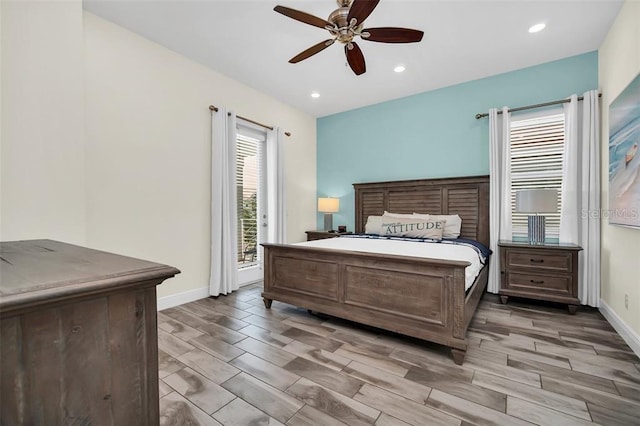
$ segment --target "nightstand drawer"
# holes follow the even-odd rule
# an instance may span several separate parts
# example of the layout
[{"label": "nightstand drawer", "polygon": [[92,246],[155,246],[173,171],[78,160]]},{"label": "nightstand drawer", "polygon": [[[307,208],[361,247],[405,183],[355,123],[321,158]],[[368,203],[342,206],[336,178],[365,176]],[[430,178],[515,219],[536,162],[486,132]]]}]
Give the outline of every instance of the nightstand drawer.
[{"label": "nightstand drawer", "polygon": [[567,295],[572,294],[572,281],[571,276],[555,275],[556,276],[508,272],[507,271],[504,288],[508,290],[514,290],[527,293],[549,293]]},{"label": "nightstand drawer", "polygon": [[506,254],[506,263],[509,268],[534,268],[537,270],[543,270],[572,273],[572,257],[571,253],[559,251],[554,253],[547,249],[545,252],[539,252],[535,250],[523,250],[509,249]]},{"label": "nightstand drawer", "polygon": [[525,242],[500,241],[498,245],[500,252],[501,279],[499,291],[502,303],[507,303],[509,297],[522,297],[568,304],[569,313],[574,314],[580,301],[578,297],[578,280],[579,260],[578,255],[582,248],[575,244],[561,243],[529,244]]}]

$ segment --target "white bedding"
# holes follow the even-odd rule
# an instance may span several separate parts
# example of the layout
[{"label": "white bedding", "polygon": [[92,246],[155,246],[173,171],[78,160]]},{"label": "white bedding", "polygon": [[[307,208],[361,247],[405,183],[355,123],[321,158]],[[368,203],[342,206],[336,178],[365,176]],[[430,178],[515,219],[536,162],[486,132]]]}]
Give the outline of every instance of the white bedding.
[{"label": "white bedding", "polygon": [[465,269],[465,291],[470,288],[483,266],[481,259],[477,252],[469,247],[460,245],[381,239],[351,238],[331,238],[298,243],[294,245],[342,250],[386,254],[462,261],[471,262]]}]

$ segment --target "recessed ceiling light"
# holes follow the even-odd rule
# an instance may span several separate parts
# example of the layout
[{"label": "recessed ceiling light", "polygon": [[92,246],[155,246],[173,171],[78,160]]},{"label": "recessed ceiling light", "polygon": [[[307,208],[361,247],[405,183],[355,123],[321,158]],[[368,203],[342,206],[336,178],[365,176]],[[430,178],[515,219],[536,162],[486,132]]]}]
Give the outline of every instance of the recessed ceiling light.
[{"label": "recessed ceiling light", "polygon": [[530,27],[528,31],[530,32],[528,33],[536,33],[542,31],[546,26],[547,25],[543,23],[539,23]]},{"label": "recessed ceiling light", "polygon": [[321,96],[320,95],[319,93],[314,91],[314,92],[311,93],[311,97],[313,98],[317,98]]},{"label": "recessed ceiling light", "polygon": [[404,65],[399,65],[395,67],[394,70],[396,73],[400,73],[404,71],[406,70],[404,69],[406,69]]}]

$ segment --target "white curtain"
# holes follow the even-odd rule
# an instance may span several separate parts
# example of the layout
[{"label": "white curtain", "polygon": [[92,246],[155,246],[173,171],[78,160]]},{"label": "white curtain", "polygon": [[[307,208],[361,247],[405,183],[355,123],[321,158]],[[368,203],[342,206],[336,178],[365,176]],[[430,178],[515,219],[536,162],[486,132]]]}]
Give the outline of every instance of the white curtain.
[{"label": "white curtain", "polygon": [[565,140],[562,189],[562,204],[560,228],[560,242],[579,244],[583,249],[579,255],[579,298],[582,304],[598,307],[600,303],[600,220],[589,214],[600,210],[600,148],[599,143],[600,127],[600,118],[598,92],[594,90],[584,93],[581,110],[576,95],[572,95],[569,103],[564,105],[565,115]]},{"label": "white curtain", "polygon": [[273,130],[267,130],[267,196],[267,217],[269,225],[268,228],[267,242],[272,243],[286,243],[286,198],[284,168],[284,131],[278,127],[274,127]]},{"label": "white curtain", "polygon": [[487,292],[498,293],[500,285],[500,266],[498,248],[498,240],[511,240],[512,236],[511,201],[510,143],[510,114],[507,107],[503,107],[501,117],[496,108],[489,109],[490,146],[490,247],[493,252],[490,262],[489,271],[489,278]]},{"label": "white curtain", "polygon": [[219,108],[217,112],[212,112],[212,138],[211,185],[212,189],[211,208],[211,267],[209,289],[210,295],[215,296],[226,294],[238,289],[237,240],[236,150],[237,126],[236,114],[229,112],[224,108]]}]

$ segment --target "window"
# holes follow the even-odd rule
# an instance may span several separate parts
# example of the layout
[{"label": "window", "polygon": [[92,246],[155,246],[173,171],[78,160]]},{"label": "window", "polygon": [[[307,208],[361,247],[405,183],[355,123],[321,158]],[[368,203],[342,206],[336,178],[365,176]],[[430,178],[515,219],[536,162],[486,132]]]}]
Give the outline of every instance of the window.
[{"label": "window", "polygon": [[527,214],[515,213],[515,195],[518,190],[527,189],[558,189],[558,213],[546,213],[546,233],[548,237],[555,238],[559,237],[561,194],[564,141],[564,114],[555,110],[542,116],[531,117],[531,115],[520,118],[512,118],[510,133],[511,143],[511,194],[512,216],[512,231],[514,237],[527,237]]},{"label": "window", "polygon": [[[264,191],[266,178],[264,161],[265,155],[266,132],[262,129],[256,128],[238,119],[236,158],[237,212],[237,235],[239,279],[240,284],[256,281],[254,275],[260,278],[262,273],[258,270],[260,266],[262,254],[260,250],[260,244],[266,231],[265,225],[266,211]],[[255,266],[254,271],[248,270]]]}]

